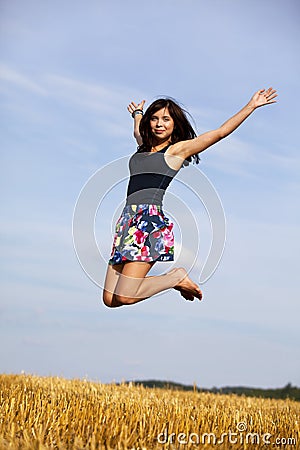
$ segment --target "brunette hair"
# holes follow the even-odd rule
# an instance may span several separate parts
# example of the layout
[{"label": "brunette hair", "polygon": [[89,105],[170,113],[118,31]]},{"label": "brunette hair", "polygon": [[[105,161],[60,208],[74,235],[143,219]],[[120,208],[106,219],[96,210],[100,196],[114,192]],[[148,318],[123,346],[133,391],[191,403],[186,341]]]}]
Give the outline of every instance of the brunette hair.
[{"label": "brunette hair", "polygon": [[[139,129],[143,144],[138,147],[138,152],[150,152],[154,144],[154,138],[151,131],[150,122],[151,117],[158,111],[161,109],[168,108],[169,113],[174,122],[174,129],[171,138],[172,144],[185,140],[193,139],[197,136],[187,117],[188,113],[171,98],[162,98],[154,101],[147,109],[139,125]],[[193,157],[194,162],[198,165],[200,159],[197,153],[191,157],[187,158],[187,161],[191,162]]]}]

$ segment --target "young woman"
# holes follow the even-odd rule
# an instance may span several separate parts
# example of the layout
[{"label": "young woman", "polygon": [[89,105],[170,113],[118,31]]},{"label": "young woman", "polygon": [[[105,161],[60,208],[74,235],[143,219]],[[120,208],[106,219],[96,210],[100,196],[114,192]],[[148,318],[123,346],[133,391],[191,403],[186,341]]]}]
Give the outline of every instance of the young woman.
[{"label": "young woman", "polygon": [[160,99],[153,102],[143,115],[144,100],[138,104],[131,102],[128,109],[134,119],[134,135],[139,146],[129,161],[130,178],[127,190],[126,204],[117,223],[111,255],[108,266],[103,294],[103,302],[109,307],[117,307],[136,303],[167,289],[174,288],[187,300],[202,299],[200,287],[190,279],[184,268],[175,268],[163,275],[155,276],[146,276],[156,261],[172,261],[174,257],[174,244],[173,225],[163,212],[162,203],[164,194],[169,184],[183,165],[187,165],[193,159],[196,163],[200,162],[198,154],[232,133],[256,109],[262,106],[275,103],[276,91],[271,88],[258,90],[243,108],[218,128],[207,132],[197,137],[183,109],[171,99]]}]

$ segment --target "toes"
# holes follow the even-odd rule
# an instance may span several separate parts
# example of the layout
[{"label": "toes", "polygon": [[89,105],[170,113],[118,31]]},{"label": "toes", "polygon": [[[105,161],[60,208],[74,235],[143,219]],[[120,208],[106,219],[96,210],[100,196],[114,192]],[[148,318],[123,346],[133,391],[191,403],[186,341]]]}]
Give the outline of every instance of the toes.
[{"label": "toes", "polygon": [[182,297],[183,297],[187,300],[192,301],[194,300],[194,295],[190,292],[189,291],[182,288],[176,287],[174,289],[179,291]]},{"label": "toes", "polygon": [[191,294],[183,292],[181,292],[181,294],[185,299],[189,301],[193,301],[194,300],[194,296]]},{"label": "toes", "polygon": [[199,293],[197,297],[199,300],[202,300],[203,295],[202,294],[201,290],[199,290]]}]

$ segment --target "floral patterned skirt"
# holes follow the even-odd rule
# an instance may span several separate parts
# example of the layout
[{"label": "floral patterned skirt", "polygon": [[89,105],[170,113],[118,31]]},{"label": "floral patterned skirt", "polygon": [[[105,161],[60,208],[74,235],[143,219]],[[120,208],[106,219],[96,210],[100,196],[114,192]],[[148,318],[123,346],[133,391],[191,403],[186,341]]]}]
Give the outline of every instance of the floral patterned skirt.
[{"label": "floral patterned skirt", "polygon": [[164,214],[161,205],[143,204],[137,205],[126,205],[123,210],[116,224],[114,239],[109,264],[120,264],[127,261],[143,261],[147,262],[158,261],[174,261],[174,243],[173,224]]}]

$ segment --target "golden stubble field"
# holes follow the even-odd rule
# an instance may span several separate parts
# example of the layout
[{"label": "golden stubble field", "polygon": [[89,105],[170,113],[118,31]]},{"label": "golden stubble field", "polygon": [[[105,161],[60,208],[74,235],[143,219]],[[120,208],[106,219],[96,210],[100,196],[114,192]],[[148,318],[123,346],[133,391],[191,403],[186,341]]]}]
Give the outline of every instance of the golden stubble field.
[{"label": "golden stubble field", "polygon": [[0,375],[1,396],[0,409],[0,449],[20,449],[24,450],[47,449],[73,450],[86,449],[189,449],[250,449],[299,448],[299,429],[300,403],[289,400],[274,400],[205,393],[152,389],[131,385],[108,385],[82,380],[67,380],[60,378],[23,375]]}]

